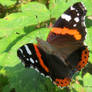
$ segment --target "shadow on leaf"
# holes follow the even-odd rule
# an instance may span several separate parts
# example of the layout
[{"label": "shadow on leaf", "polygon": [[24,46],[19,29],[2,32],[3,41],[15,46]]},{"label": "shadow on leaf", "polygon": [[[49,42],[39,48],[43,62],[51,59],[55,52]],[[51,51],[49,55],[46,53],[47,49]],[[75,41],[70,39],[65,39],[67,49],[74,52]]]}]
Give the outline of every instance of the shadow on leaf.
[{"label": "shadow on leaf", "polygon": [[90,18],[89,20],[87,16],[85,20],[87,28],[92,27],[92,20]]},{"label": "shadow on leaf", "polygon": [[[50,21],[48,20],[48,21],[43,22],[36,25],[32,25],[27,27],[24,27],[24,32],[25,32],[25,34],[21,34],[19,32],[15,32],[15,35],[16,35],[16,39],[12,41],[6,48],[6,50],[2,52],[3,53],[3,52],[9,52],[14,45],[17,44],[18,41],[20,41],[24,36],[27,36],[29,33],[33,32],[35,29],[39,29],[37,28],[37,25],[40,25],[40,27],[39,28],[46,27],[46,24],[48,24]],[[19,36],[18,35],[19,35]],[[17,36],[18,36],[18,37]]]},{"label": "shadow on leaf", "polygon": [[72,92],[79,92],[74,88],[72,88]]},{"label": "shadow on leaf", "polygon": [[83,87],[83,80],[78,80],[81,86],[82,85]]},{"label": "shadow on leaf", "polygon": [[[20,33],[16,34],[16,31],[15,34],[16,36],[19,35],[18,37],[16,37],[16,39],[13,41],[6,47],[6,50],[4,52],[9,52],[14,45],[25,36],[28,35],[30,32],[34,31],[36,25],[31,26],[24,28],[24,32],[25,32],[25,34],[20,34]],[[20,35],[19,34],[20,34]]]},{"label": "shadow on leaf", "polygon": [[88,64],[85,68],[84,67],[82,74],[82,78],[87,72],[91,74],[92,74],[92,65],[89,61]]},{"label": "shadow on leaf", "polygon": [[18,64],[14,67],[6,67],[5,70],[6,70],[8,75],[9,81],[10,92],[11,92],[12,87],[13,88],[17,90],[19,92],[62,92],[60,91],[65,92],[69,92],[71,91],[67,88],[59,89],[58,87],[59,90],[56,91],[56,86],[50,81],[51,80],[40,75],[41,74],[37,72],[33,69],[29,68],[25,68],[21,65],[23,64]]},{"label": "shadow on leaf", "polygon": [[15,88],[13,88],[9,91],[12,92],[16,92]]},{"label": "shadow on leaf", "polygon": [[9,84],[8,77],[2,74],[0,74],[0,92],[2,92],[3,88],[4,87]]}]

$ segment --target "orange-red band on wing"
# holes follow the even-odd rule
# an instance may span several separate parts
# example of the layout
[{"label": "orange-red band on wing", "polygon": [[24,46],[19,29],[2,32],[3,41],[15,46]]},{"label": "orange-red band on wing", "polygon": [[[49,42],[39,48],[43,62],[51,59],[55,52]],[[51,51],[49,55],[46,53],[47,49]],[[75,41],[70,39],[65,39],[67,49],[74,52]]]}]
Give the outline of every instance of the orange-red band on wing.
[{"label": "orange-red band on wing", "polygon": [[45,69],[46,72],[49,72],[49,70],[44,63],[41,57],[41,55],[38,48],[37,49],[37,45],[34,45],[35,50],[38,58],[41,66]]},{"label": "orange-red band on wing", "polygon": [[84,66],[85,68],[85,64],[86,65],[88,61],[89,53],[88,48],[86,48],[86,49],[82,51],[81,60],[78,64],[76,68],[79,70],[81,70]]},{"label": "orange-red band on wing", "polygon": [[57,86],[64,87],[68,86],[70,83],[71,79],[69,78],[65,78],[63,79],[56,79],[54,82]]},{"label": "orange-red band on wing", "polygon": [[56,27],[52,28],[51,32],[56,33],[54,34],[59,34],[63,35],[67,34],[73,36],[75,36],[73,37],[77,40],[81,40],[82,37],[80,33],[75,29],[69,29],[65,27],[63,28],[59,28]]}]

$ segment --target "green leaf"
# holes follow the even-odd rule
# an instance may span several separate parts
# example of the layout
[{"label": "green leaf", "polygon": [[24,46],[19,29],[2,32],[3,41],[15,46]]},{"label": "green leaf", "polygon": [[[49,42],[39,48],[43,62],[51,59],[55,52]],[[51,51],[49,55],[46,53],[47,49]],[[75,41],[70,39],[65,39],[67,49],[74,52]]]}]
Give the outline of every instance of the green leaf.
[{"label": "green leaf", "polygon": [[34,15],[36,18],[37,19],[37,23],[38,23],[49,20],[50,18],[50,13],[46,7],[46,6],[40,3],[34,2],[30,3],[27,4],[23,5],[22,5],[21,9],[23,10],[21,11],[27,14]]},{"label": "green leaf", "polygon": [[[13,30],[17,28],[23,28],[25,25],[25,27],[31,25],[36,25],[42,22],[48,21],[50,19],[50,15],[48,9],[42,4],[38,3],[34,2],[36,3],[29,3],[25,5],[22,6],[22,12],[20,13],[14,13],[9,15],[2,19],[0,19],[0,29],[1,33],[0,31],[0,37],[6,36],[8,32],[10,34],[12,31]],[[34,7],[35,5],[35,9]]]},{"label": "green leaf", "polygon": [[88,73],[83,77],[84,86],[87,92],[91,92],[92,90],[92,75]]},{"label": "green leaf", "polygon": [[0,4],[9,6],[10,5],[14,4],[17,0],[0,0]]},{"label": "green leaf", "polygon": [[92,27],[88,27],[90,28],[87,28],[87,32],[88,32],[87,36],[86,41],[85,41],[88,46],[90,53],[89,61],[92,62],[92,41],[91,43],[92,39],[92,36],[91,38],[92,34],[92,30],[91,32],[92,28]]},{"label": "green leaf", "polygon": [[66,0],[50,0],[49,8],[51,13],[51,17],[54,18],[52,17],[57,18],[66,10],[66,9],[72,5],[77,2],[83,2],[87,9],[87,15],[91,15],[92,14],[92,10],[91,12],[92,8],[91,6],[92,0],[67,0],[67,3]]}]

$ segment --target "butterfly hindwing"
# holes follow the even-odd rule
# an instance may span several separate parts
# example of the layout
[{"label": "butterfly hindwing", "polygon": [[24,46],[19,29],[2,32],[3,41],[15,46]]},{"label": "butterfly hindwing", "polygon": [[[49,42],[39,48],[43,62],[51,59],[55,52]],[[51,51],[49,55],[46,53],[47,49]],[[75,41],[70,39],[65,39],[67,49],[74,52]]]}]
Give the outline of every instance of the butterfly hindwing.
[{"label": "butterfly hindwing", "polygon": [[79,48],[73,52],[71,52],[73,53],[69,55],[67,59],[68,62],[69,60],[69,63],[79,71],[80,70],[85,67],[88,62],[89,52],[87,46],[84,46]]}]

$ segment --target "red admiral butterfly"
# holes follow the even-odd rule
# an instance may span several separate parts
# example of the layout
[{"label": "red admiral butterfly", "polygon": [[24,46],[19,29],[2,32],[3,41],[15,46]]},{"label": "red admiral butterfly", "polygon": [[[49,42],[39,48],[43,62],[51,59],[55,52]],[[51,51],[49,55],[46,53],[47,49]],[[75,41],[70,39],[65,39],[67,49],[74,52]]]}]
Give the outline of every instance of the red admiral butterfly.
[{"label": "red admiral butterfly", "polygon": [[84,45],[85,35],[86,37],[86,31],[85,20],[86,10],[84,6],[81,2],[78,2],[76,3],[65,11],[59,18],[54,25],[50,32],[48,36],[47,41],[44,41],[38,38],[37,39],[38,43],[37,45],[35,44],[29,43],[19,48],[17,52],[18,57],[20,58],[23,63],[24,63],[25,67],[32,67],[39,71],[46,76],[49,76],[52,80],[57,86],[64,87],[69,85],[73,75],[74,75],[75,72],[79,71],[83,68],[84,68],[88,61],[89,52],[87,46]]}]

